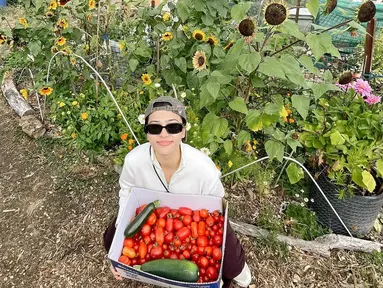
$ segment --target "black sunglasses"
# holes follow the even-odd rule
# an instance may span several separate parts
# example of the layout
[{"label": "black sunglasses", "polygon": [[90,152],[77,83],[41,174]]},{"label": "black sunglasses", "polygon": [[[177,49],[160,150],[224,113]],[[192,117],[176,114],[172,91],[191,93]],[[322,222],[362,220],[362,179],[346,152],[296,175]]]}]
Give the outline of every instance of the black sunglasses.
[{"label": "black sunglasses", "polygon": [[158,135],[161,133],[163,128],[165,128],[168,133],[171,134],[176,134],[180,133],[183,129],[184,125],[180,123],[171,123],[164,126],[157,124],[151,124],[145,125],[144,131],[147,133],[151,134]]}]

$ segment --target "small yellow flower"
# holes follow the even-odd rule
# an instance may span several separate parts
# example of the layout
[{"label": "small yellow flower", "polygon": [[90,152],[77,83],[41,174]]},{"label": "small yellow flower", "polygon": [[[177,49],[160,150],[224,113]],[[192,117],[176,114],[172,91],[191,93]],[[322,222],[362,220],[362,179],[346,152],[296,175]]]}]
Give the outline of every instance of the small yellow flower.
[{"label": "small yellow flower", "polygon": [[142,90],[140,91],[139,92],[140,95],[144,94],[144,91]]},{"label": "small yellow flower", "polygon": [[72,106],[74,106],[78,105],[78,101],[73,101],[72,104]]},{"label": "small yellow flower", "polygon": [[25,89],[21,89],[20,92],[24,99],[27,100],[28,100],[28,91]]},{"label": "small yellow flower", "polygon": [[130,144],[128,147],[128,150],[132,150],[133,148]]},{"label": "small yellow flower", "polygon": [[81,112],[81,119],[83,120],[87,120],[89,116],[87,112],[83,112],[82,114]]},{"label": "small yellow flower", "polygon": [[63,29],[67,29],[69,25],[67,20],[64,18],[60,18],[57,22],[56,26],[59,28]]},{"label": "small yellow flower", "polygon": [[256,146],[254,145],[252,146],[253,150],[256,150]]},{"label": "small yellow flower", "polygon": [[76,59],[73,57],[70,58],[70,63],[74,66],[77,64]]},{"label": "small yellow flower", "polygon": [[194,30],[192,36],[195,39],[199,41],[204,42],[206,39],[206,34],[201,30]]},{"label": "small yellow flower", "polygon": [[124,51],[126,46],[126,45],[125,41],[120,42],[118,44],[118,48],[119,46],[120,51]]},{"label": "small yellow flower", "polygon": [[289,123],[294,123],[296,121],[294,119],[290,118],[289,119]]},{"label": "small yellow flower", "polygon": [[57,46],[52,46],[51,49],[52,54],[53,53],[57,53],[59,50]]},{"label": "small yellow flower", "polygon": [[83,47],[84,51],[89,51],[89,45],[87,44]]},{"label": "small yellow flower", "polygon": [[165,32],[162,36],[162,40],[165,41],[169,41],[173,38],[173,34],[170,32]]},{"label": "small yellow flower", "polygon": [[129,145],[133,145],[135,141],[134,139],[129,139],[128,142]]},{"label": "small yellow flower", "polygon": [[253,142],[254,146],[255,145],[258,143],[257,140],[254,139]]},{"label": "small yellow flower", "polygon": [[27,28],[28,27],[28,23],[26,19],[24,18],[19,18],[18,20],[20,24],[24,26],[24,28]]},{"label": "small yellow flower", "polygon": [[187,30],[188,32],[189,28],[187,25],[183,25],[182,27],[182,31],[186,32]]},{"label": "small yellow flower", "polygon": [[90,10],[94,9],[96,7],[96,3],[95,0],[89,0],[88,5]]},{"label": "small yellow flower", "polygon": [[72,54],[72,52],[70,48],[69,47],[65,47],[60,50],[66,55]]},{"label": "small yellow flower", "polygon": [[55,40],[55,44],[59,46],[62,46],[66,44],[66,38],[62,36],[60,37],[59,38]]},{"label": "small yellow flower", "polygon": [[6,35],[0,34],[0,45],[1,45],[7,41],[7,36]]},{"label": "small yellow flower", "polygon": [[47,11],[45,15],[46,17],[50,18],[54,16],[54,12],[51,11]]},{"label": "small yellow flower", "polygon": [[287,93],[287,96],[290,97],[292,95],[289,93]]},{"label": "small yellow flower", "polygon": [[153,82],[152,81],[149,74],[142,74],[141,78],[143,81],[145,85],[149,85]]},{"label": "small yellow flower", "polygon": [[165,12],[162,16],[163,21],[167,22],[168,21],[170,20],[171,16],[171,14],[167,12]]},{"label": "small yellow flower", "polygon": [[287,117],[289,115],[285,107],[283,106],[280,112],[280,117]]},{"label": "small yellow flower", "polygon": [[72,133],[71,136],[73,139],[77,138],[77,134],[76,133]]},{"label": "small yellow flower", "polygon": [[47,96],[52,94],[53,90],[53,88],[45,86],[46,87],[42,87],[39,91],[39,94],[43,96]]},{"label": "small yellow flower", "polygon": [[54,0],[52,0],[49,5],[48,9],[51,10],[56,10],[57,8],[57,2]]},{"label": "small yellow flower", "polygon": [[59,105],[59,107],[64,107],[66,104],[64,102],[60,102]]},{"label": "small yellow flower", "polygon": [[232,161],[229,160],[228,163],[228,167],[231,168],[233,164]]},{"label": "small yellow flower", "polygon": [[87,17],[87,19],[89,22],[92,21],[93,15],[92,14],[88,14]]},{"label": "small yellow flower", "polygon": [[129,134],[125,133],[123,134],[122,134],[120,138],[122,138],[120,139],[124,141],[127,140],[128,136],[128,135]]},{"label": "small yellow flower", "polygon": [[283,121],[287,123],[288,122],[288,118],[287,117],[283,117]]}]

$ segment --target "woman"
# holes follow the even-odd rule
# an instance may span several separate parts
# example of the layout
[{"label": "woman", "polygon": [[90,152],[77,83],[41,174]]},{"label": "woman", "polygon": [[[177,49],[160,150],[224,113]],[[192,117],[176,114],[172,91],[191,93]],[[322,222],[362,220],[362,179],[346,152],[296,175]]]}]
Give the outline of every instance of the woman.
[{"label": "woman", "polygon": [[[115,227],[120,220],[122,212],[126,205],[131,187],[141,187],[149,189],[174,193],[212,195],[223,198],[224,194],[224,189],[220,179],[220,173],[211,159],[200,151],[184,143],[186,139],[186,131],[185,126],[187,122],[186,117],[185,106],[177,99],[167,96],[162,96],[151,102],[145,112],[145,131],[149,142],[137,147],[127,154],[120,178],[119,207],[118,216],[104,233],[104,246],[108,252],[115,232]],[[243,248],[228,223],[223,268],[223,287],[229,287],[233,279],[242,287],[247,287],[251,281],[251,273],[245,261]],[[118,272],[111,266],[112,272],[118,280],[122,279]]]}]

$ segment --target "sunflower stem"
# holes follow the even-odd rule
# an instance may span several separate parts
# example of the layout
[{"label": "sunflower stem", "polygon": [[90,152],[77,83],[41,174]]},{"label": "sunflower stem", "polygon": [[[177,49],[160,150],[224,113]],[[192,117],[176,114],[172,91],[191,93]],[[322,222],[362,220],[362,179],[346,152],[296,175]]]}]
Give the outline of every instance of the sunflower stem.
[{"label": "sunflower stem", "polygon": [[157,72],[157,75],[159,75],[160,69],[160,36],[158,36],[156,46],[157,58],[156,56],[157,60],[157,64],[156,62],[157,70],[156,68]]},{"label": "sunflower stem", "polygon": [[[95,57],[96,65],[96,72],[97,70],[96,77],[96,91],[95,95],[96,99],[96,104],[98,104],[98,83],[99,79],[98,74],[98,62],[99,52],[98,45],[96,45],[96,53]],[[97,14],[97,28],[96,33],[97,43],[99,43],[100,37],[99,39],[100,21],[100,15],[101,5],[98,5]]]}]

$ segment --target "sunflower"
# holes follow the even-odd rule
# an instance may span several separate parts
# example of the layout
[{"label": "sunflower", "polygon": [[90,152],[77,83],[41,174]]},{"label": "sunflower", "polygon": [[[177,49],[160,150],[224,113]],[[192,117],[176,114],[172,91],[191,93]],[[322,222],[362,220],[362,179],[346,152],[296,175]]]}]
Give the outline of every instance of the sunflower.
[{"label": "sunflower", "polygon": [[88,5],[89,9],[91,10],[95,8],[96,7],[96,3],[95,0],[89,0]]},{"label": "sunflower", "polygon": [[92,21],[93,15],[92,14],[88,14],[87,17],[87,21],[90,21],[88,22]]},{"label": "sunflower", "polygon": [[26,19],[24,18],[19,18],[18,20],[20,24],[24,26],[24,28],[27,28],[28,27],[28,23]]},{"label": "sunflower", "polygon": [[165,12],[162,16],[163,21],[166,22],[170,20],[171,18],[171,14],[167,12]]},{"label": "sunflower", "polygon": [[229,42],[224,48],[224,50],[228,50],[233,46],[234,42],[232,39],[230,42],[229,40]]},{"label": "sunflower", "polygon": [[39,91],[39,94],[43,96],[50,96],[48,95],[52,94],[53,90],[54,89],[48,86],[46,86],[42,87]]},{"label": "sunflower", "polygon": [[56,10],[57,8],[57,2],[54,0],[52,0],[49,5],[48,9],[51,10]]},{"label": "sunflower", "polygon": [[141,78],[143,81],[145,85],[149,85],[153,82],[152,81],[149,74],[142,74]]},{"label": "sunflower", "polygon": [[204,32],[201,30],[194,30],[192,34],[192,37],[197,40],[200,41],[204,42],[206,40],[206,36]]},{"label": "sunflower", "polygon": [[1,45],[7,41],[7,36],[6,35],[0,34],[0,45]]},{"label": "sunflower", "polygon": [[59,0],[58,2],[59,6],[63,7],[64,6],[69,2],[71,1],[69,0]]},{"label": "sunflower", "polygon": [[352,73],[349,71],[347,71],[345,72],[340,75],[338,83],[342,85],[349,84],[352,80]]},{"label": "sunflower", "polygon": [[51,11],[47,11],[45,15],[46,17],[50,18],[54,16],[54,12]]},{"label": "sunflower", "polygon": [[63,55],[67,55],[72,54],[72,50],[68,47],[65,47],[60,50],[65,54]]},{"label": "sunflower", "polygon": [[51,49],[52,54],[53,53],[57,53],[59,50],[57,46],[52,46]]},{"label": "sunflower", "polygon": [[360,22],[368,22],[373,19],[376,13],[376,8],[375,4],[371,1],[369,0],[361,5],[358,9],[357,12],[357,18],[359,21]]},{"label": "sunflower", "polygon": [[215,46],[218,44],[218,40],[217,39],[214,35],[210,35],[207,40],[207,41],[210,45]]},{"label": "sunflower", "polygon": [[245,19],[241,21],[238,28],[240,32],[243,36],[249,36],[253,35],[255,28],[255,26],[252,20],[248,19]]},{"label": "sunflower", "polygon": [[162,36],[162,40],[165,41],[169,41],[173,38],[173,34],[170,32],[165,32]]},{"label": "sunflower", "polygon": [[72,56],[69,60],[72,65],[75,66],[77,62],[75,58],[73,57]]},{"label": "sunflower", "polygon": [[337,6],[337,0],[327,0],[324,11],[325,11],[325,14],[330,14]]},{"label": "sunflower", "polygon": [[63,18],[60,18],[57,22],[57,24],[56,24],[58,28],[65,29],[67,29],[69,25],[67,20]]},{"label": "sunflower", "polygon": [[268,4],[267,4],[264,9],[264,15],[266,24],[273,26],[276,26],[282,24],[288,17],[288,11],[286,5],[282,2],[272,2]]},{"label": "sunflower", "polygon": [[59,38],[55,40],[55,44],[59,46],[62,46],[66,44],[66,38],[62,36],[60,37]]},{"label": "sunflower", "polygon": [[206,69],[206,56],[204,51],[196,51],[196,52],[193,57],[192,61],[194,69],[200,71],[204,69]]}]

